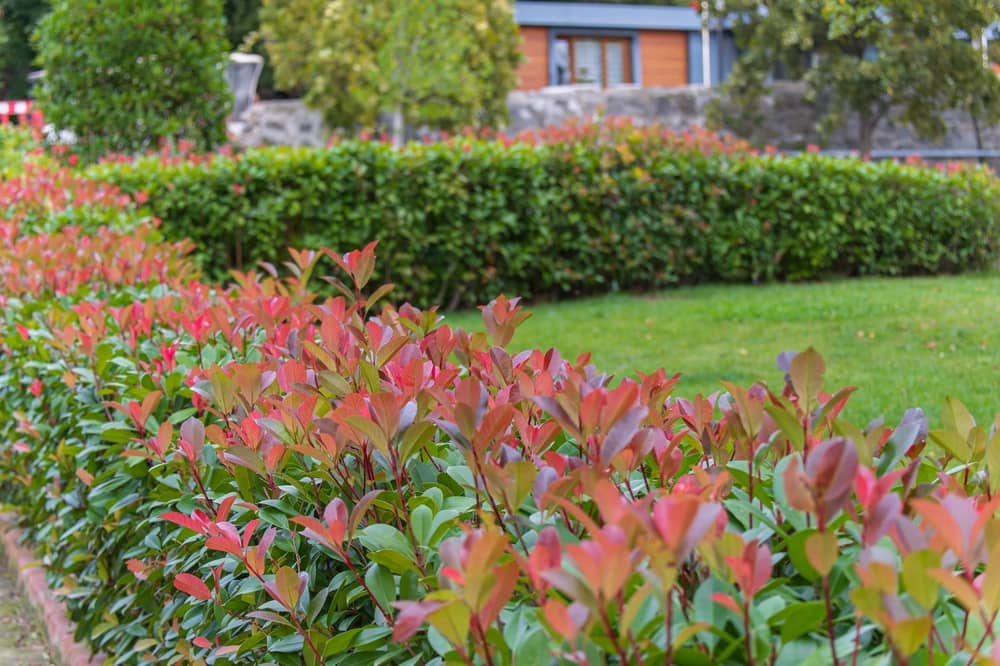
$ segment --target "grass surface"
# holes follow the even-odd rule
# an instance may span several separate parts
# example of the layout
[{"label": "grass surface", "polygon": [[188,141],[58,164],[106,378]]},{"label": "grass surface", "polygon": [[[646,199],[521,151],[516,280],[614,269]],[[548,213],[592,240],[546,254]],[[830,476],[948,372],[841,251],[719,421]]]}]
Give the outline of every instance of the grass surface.
[{"label": "grass surface", "polygon": [[[948,394],[961,398],[981,423],[988,423],[1000,409],[1000,274],[989,273],[954,277],[903,279],[859,279],[810,284],[710,286],[677,289],[646,296],[617,295],[531,307],[534,314],[518,331],[511,348],[556,348],[570,358],[590,350],[593,362],[599,369],[622,376],[663,367],[683,375],[676,393],[685,396],[716,391],[723,379],[746,385],[760,380],[779,388],[783,378],[774,361],[779,352],[815,346],[827,362],[825,389],[831,392],[849,384],[859,387],[844,414],[861,425],[882,414],[892,424],[911,406],[923,406],[933,424],[940,424],[941,407]],[[446,322],[469,329],[483,330],[478,311],[447,314]]]}]

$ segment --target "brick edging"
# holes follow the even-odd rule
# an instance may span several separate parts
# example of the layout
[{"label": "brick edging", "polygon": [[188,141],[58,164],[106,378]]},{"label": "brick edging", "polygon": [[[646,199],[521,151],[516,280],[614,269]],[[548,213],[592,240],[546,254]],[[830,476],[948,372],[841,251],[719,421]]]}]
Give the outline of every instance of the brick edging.
[{"label": "brick edging", "polygon": [[66,615],[65,607],[48,587],[45,572],[34,553],[28,548],[18,543],[21,532],[12,526],[13,518],[12,514],[0,514],[0,531],[2,535],[2,554],[6,565],[14,577],[18,587],[23,592],[41,619],[50,647],[55,651],[64,666],[100,666],[105,660],[97,656],[92,656],[88,647],[75,641],[73,637],[73,625]]}]

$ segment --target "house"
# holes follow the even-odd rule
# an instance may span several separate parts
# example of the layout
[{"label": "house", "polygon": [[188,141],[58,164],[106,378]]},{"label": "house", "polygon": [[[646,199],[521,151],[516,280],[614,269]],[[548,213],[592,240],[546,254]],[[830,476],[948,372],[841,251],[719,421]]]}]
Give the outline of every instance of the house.
[{"label": "house", "polygon": [[[554,86],[586,84],[608,87],[633,85],[649,87],[700,84],[703,80],[702,20],[700,14],[690,7],[550,1],[520,0],[515,4],[515,17],[522,35],[524,59],[519,69],[519,90],[535,90]],[[725,80],[736,59],[736,48],[731,32],[713,23],[710,27],[709,64],[712,84]]]}]

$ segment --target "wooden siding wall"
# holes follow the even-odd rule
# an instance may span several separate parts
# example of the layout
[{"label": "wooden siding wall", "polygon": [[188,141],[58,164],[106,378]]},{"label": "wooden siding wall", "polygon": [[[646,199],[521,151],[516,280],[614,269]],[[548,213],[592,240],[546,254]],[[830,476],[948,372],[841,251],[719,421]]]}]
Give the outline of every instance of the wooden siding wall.
[{"label": "wooden siding wall", "polygon": [[688,81],[687,52],[687,33],[682,31],[642,30],[639,34],[639,50],[641,62],[641,84],[645,87],[686,85]]},{"label": "wooden siding wall", "polygon": [[545,27],[525,26],[520,28],[522,40],[522,51],[524,58],[518,69],[519,84],[517,89],[524,90],[536,90],[549,85],[549,41],[548,37],[549,29]]},{"label": "wooden siding wall", "polygon": [[[639,35],[639,54],[641,61],[641,85],[648,87],[661,86],[679,86],[688,84],[688,54],[687,33],[682,31],[640,30]],[[520,30],[522,38],[522,51],[524,59],[518,69],[519,90],[536,90],[549,86],[549,28],[536,26],[522,26]]]}]

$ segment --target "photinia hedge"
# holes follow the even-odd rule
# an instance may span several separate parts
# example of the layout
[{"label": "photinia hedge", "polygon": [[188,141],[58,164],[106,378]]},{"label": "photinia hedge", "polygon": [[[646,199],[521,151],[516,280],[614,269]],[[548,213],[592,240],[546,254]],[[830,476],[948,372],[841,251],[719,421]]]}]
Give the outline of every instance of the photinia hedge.
[{"label": "photinia hedge", "polygon": [[[1000,606],[1000,419],[980,426],[959,402],[949,399],[937,428],[916,408],[889,426],[879,420],[861,428],[840,418],[854,388],[825,388],[823,359],[813,349],[781,355],[779,381],[685,399],[671,393],[677,378],[661,370],[616,382],[581,358],[565,360],[556,350],[511,350],[513,331],[527,316],[516,300],[498,296],[482,309],[486,334],[451,329],[435,311],[385,304],[392,287],[375,287],[375,243],[351,252],[293,251],[281,274],[274,266],[240,274],[225,290],[197,281],[186,244],[163,243],[154,228],[49,231],[0,222],[0,260],[7,267],[0,285],[0,487],[65,599],[79,636],[120,664],[823,664],[993,663],[1000,658],[997,617]],[[322,265],[336,267],[335,295],[320,296],[310,287]]]},{"label": "photinia hedge", "polygon": [[808,153],[792,157],[750,154],[744,146],[704,133],[676,135],[653,128],[578,126],[512,138],[457,138],[427,145],[414,143],[400,149],[375,141],[345,140],[325,148],[261,148],[237,155],[149,157],[108,163],[88,171],[93,178],[115,184],[130,194],[148,194],[147,212],[165,221],[163,231],[169,238],[194,240],[204,269],[214,278],[261,261],[280,262],[284,246],[357,248],[378,237],[382,259],[375,280],[396,283],[396,297],[419,305],[468,306],[485,303],[501,292],[539,299],[707,281],[804,280],[833,275],[901,275],[952,272],[989,266],[997,257],[1000,234],[1000,187],[986,170],[941,171],[915,166],[830,158]]}]

